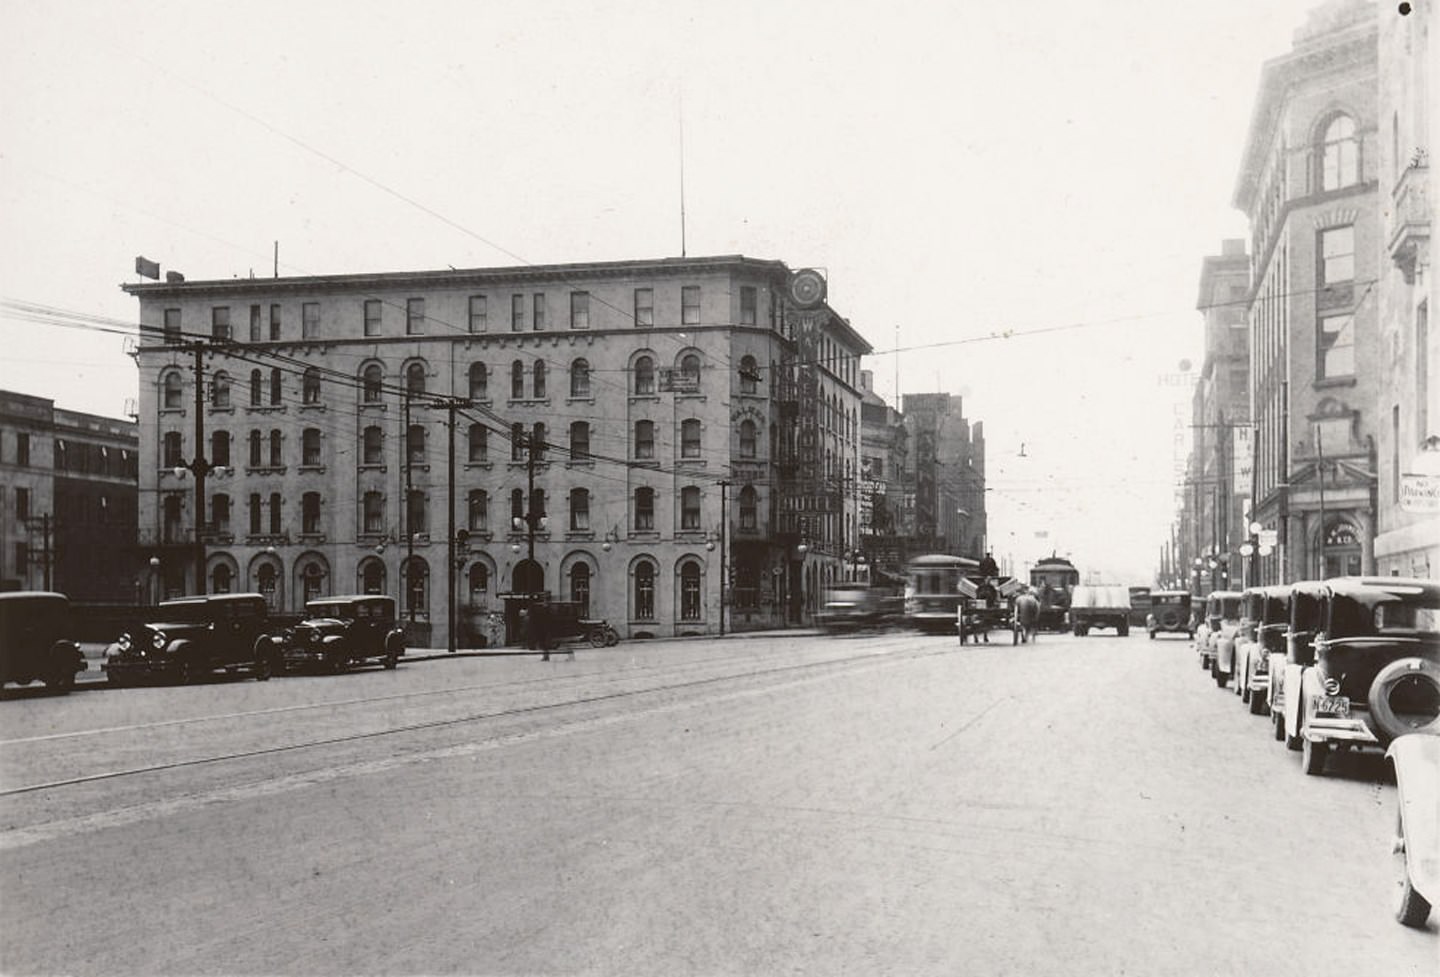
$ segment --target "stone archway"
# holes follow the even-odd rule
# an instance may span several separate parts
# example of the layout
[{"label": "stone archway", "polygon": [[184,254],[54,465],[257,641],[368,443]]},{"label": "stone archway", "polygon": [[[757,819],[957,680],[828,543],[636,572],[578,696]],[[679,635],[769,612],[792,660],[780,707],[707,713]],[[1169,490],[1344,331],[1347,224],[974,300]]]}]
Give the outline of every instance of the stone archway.
[{"label": "stone archway", "polygon": [[533,594],[543,592],[545,588],[543,568],[538,562],[527,558],[518,562],[512,570],[511,589],[513,593]]}]

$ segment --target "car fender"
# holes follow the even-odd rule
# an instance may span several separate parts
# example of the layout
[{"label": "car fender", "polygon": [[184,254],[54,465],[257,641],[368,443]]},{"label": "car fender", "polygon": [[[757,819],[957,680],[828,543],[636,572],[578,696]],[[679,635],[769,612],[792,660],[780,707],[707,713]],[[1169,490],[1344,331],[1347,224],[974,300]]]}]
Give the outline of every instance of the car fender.
[{"label": "car fender", "polygon": [[1286,662],[1284,673],[1283,704],[1287,737],[1298,737],[1300,730],[1300,706],[1304,696],[1303,685],[1303,676],[1309,669],[1305,666]]},{"label": "car fender", "polygon": [[341,635],[323,635],[320,643],[323,646],[329,648],[345,643],[345,636]]},{"label": "car fender", "polygon": [[1399,825],[1405,848],[1404,854],[1408,875],[1415,890],[1433,904],[1440,899],[1440,736],[1417,733],[1407,733],[1396,738],[1386,751],[1394,766],[1397,785]]},{"label": "car fender", "polygon": [[396,629],[387,634],[384,644],[386,651],[401,654],[405,653],[405,638],[404,631],[400,629]]},{"label": "car fender", "polygon": [[1431,696],[1440,698],[1440,667],[1423,659],[1411,657],[1394,661],[1382,668],[1373,680],[1367,694],[1373,730],[1381,740],[1413,733],[1435,735],[1440,734],[1440,715],[1421,725],[1414,726],[1397,716],[1391,705],[1389,697],[1397,684],[1408,681],[1415,681],[1429,686]]}]

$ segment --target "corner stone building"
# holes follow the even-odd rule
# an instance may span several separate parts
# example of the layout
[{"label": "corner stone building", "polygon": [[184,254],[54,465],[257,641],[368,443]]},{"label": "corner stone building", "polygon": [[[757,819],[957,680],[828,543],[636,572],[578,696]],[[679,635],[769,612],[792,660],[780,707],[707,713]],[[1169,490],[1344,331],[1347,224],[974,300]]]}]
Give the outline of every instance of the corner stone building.
[{"label": "corner stone building", "polygon": [[[140,521],[142,549],[159,560],[166,593],[258,591],[281,613],[296,613],[314,596],[352,592],[395,594],[414,646],[447,645],[451,570],[459,646],[513,642],[520,595],[547,592],[635,638],[772,627],[803,620],[810,582],[829,576],[858,532],[859,359],[870,346],[824,302],[824,280],[776,261],[724,256],[466,270],[137,284],[125,288],[140,300]],[[194,500],[196,469],[206,474],[201,513]],[[466,535],[449,565],[451,523]]]}]

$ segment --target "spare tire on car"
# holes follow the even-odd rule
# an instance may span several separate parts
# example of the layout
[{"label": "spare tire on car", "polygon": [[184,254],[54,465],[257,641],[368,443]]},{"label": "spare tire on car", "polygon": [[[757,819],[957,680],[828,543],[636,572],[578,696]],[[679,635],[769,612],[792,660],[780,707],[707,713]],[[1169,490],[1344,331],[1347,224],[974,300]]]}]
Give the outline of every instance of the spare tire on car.
[{"label": "spare tire on car", "polygon": [[1386,742],[1406,733],[1440,734],[1440,667],[1421,658],[1406,658],[1390,663],[1377,674],[1368,691],[1368,699],[1373,726],[1377,737]]}]

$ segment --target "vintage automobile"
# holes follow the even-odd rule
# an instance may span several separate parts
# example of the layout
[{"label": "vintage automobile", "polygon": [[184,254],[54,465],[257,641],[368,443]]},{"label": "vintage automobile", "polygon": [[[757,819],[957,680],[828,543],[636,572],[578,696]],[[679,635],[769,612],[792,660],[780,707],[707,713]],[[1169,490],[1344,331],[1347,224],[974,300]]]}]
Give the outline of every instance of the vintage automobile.
[{"label": "vintage automobile", "polygon": [[1242,605],[1241,636],[1236,639],[1235,690],[1252,715],[1268,715],[1272,665],[1277,657],[1283,664],[1285,652],[1285,634],[1288,629],[1291,586],[1285,584],[1247,589]]},{"label": "vintage automobile", "polygon": [[1303,770],[1310,775],[1321,774],[1331,751],[1388,745],[1395,737],[1408,733],[1440,733],[1440,582],[1396,577],[1366,579],[1340,578],[1327,581],[1320,600],[1319,631],[1314,642],[1315,664],[1301,675],[1299,719]]},{"label": "vintage automobile", "polygon": [[1201,654],[1207,660],[1210,673],[1218,687],[1224,688],[1233,675],[1234,641],[1239,625],[1241,592],[1229,590],[1211,592],[1207,597],[1205,611],[1207,623],[1206,649],[1202,649]]},{"label": "vintage automobile", "polygon": [[1154,639],[1158,633],[1178,633],[1193,638],[1194,634],[1191,622],[1191,595],[1188,591],[1155,590],[1150,592],[1150,609],[1147,614],[1145,623],[1149,638]]},{"label": "vintage automobile", "polygon": [[1395,738],[1387,751],[1395,770],[1398,797],[1396,835],[1392,851],[1398,856],[1399,889],[1395,909],[1396,919],[1408,927],[1425,928],[1435,900],[1440,896],[1440,735],[1405,734]]},{"label": "vintage automobile", "polygon": [[151,620],[132,626],[107,648],[102,667],[111,686],[124,686],[148,679],[161,679],[186,684],[204,680],[219,670],[232,674],[244,672],[262,681],[269,679],[280,662],[280,640],[262,594],[250,593],[184,597],[162,602],[154,610]]},{"label": "vintage automobile", "polygon": [[51,592],[17,591],[0,594],[0,684],[13,682],[24,685],[39,681],[53,691],[67,693],[73,688],[77,674],[88,667],[77,642],[72,638],[69,600],[64,594]]},{"label": "vintage automobile", "polygon": [[883,627],[900,623],[904,613],[903,596],[893,588],[873,585],[865,581],[846,581],[829,584],[822,590],[822,603],[815,615],[815,623],[823,630],[833,633],[843,633],[862,629]]},{"label": "vintage automobile", "polygon": [[1106,585],[1078,585],[1072,591],[1068,617],[1072,632],[1076,636],[1083,637],[1096,628],[1114,628],[1120,637],[1128,636],[1131,609],[1129,588],[1124,586]]},{"label": "vintage automobile", "polygon": [[1301,680],[1305,671],[1314,666],[1314,641],[1319,628],[1321,602],[1326,585],[1319,581],[1303,581],[1291,585],[1288,626],[1285,632],[1285,654],[1278,660],[1272,655],[1270,666],[1270,705],[1275,740],[1284,742],[1289,750],[1301,750],[1300,725]]},{"label": "vintage automobile", "polygon": [[404,630],[397,622],[395,598],[382,595],[342,595],[313,600],[306,604],[306,618],[282,633],[282,667],[284,671],[316,670],[339,672],[357,664],[381,663],[385,669],[394,669],[406,651]]}]

